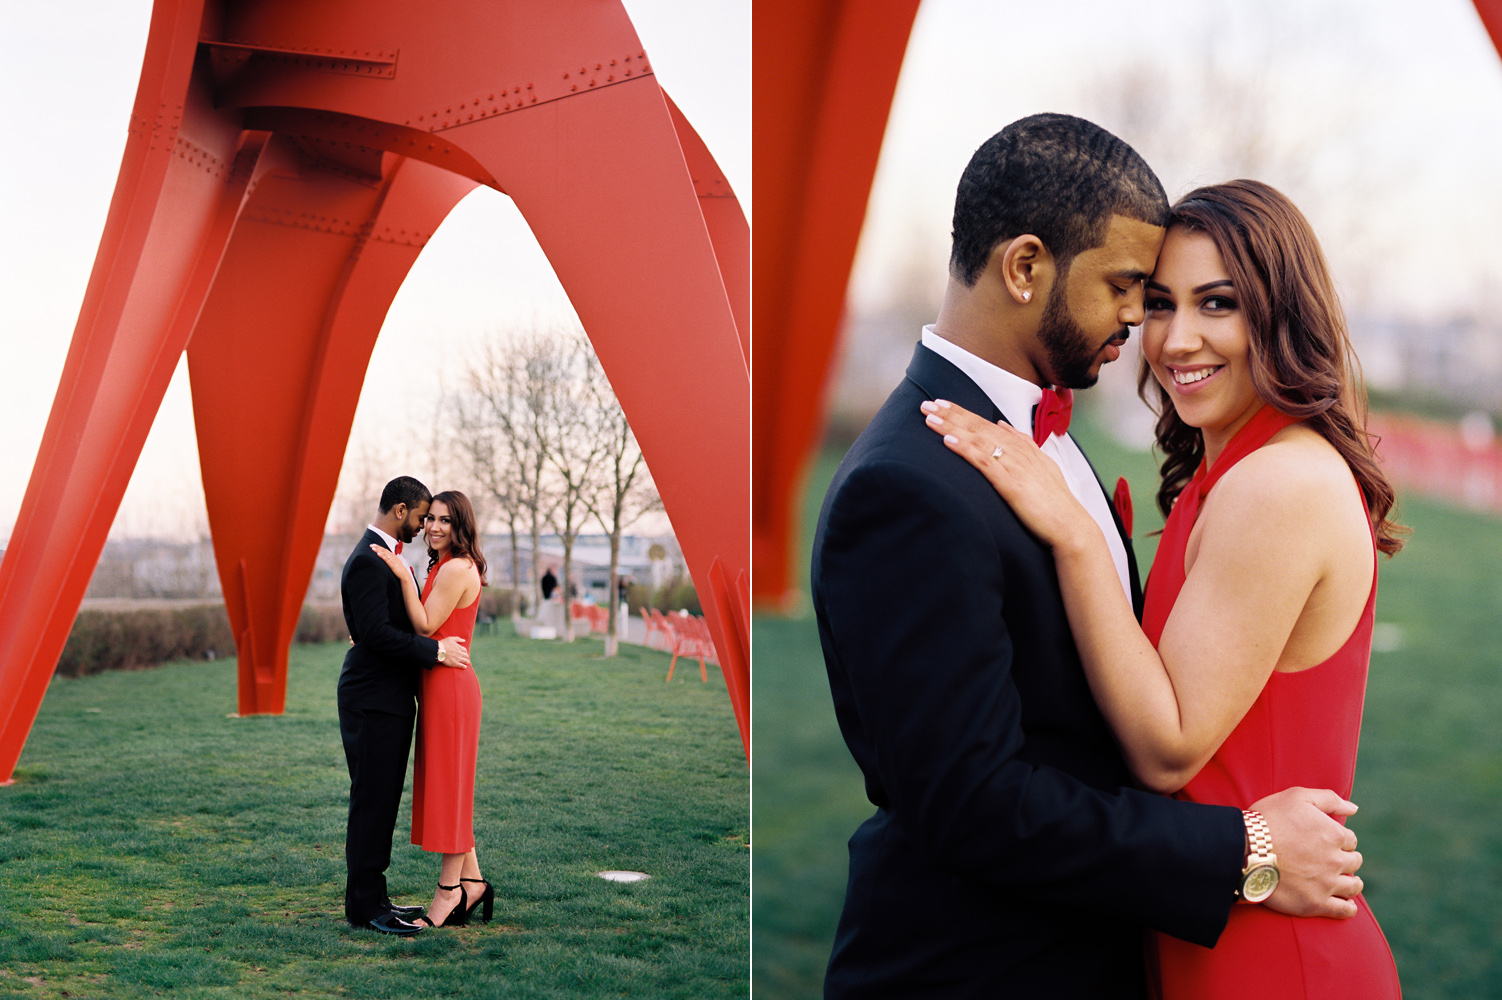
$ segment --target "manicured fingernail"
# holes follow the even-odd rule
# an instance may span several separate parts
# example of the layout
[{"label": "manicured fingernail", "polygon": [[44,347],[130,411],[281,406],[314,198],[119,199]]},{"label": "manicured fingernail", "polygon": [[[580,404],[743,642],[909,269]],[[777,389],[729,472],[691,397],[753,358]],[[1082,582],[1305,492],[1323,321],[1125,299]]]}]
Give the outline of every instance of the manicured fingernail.
[{"label": "manicured fingernail", "polygon": [[935,427],[939,427],[943,425],[944,421],[936,415],[931,413],[924,419],[929,426]]},{"label": "manicured fingernail", "polygon": [[930,413],[936,412],[937,408],[936,404],[932,401],[925,401],[920,406],[921,412]]},{"label": "manicured fingernail", "polygon": [[958,443],[958,438],[953,435],[946,434],[944,437],[945,444],[954,444]]},{"label": "manicured fingernail", "polygon": [[952,405],[949,401],[941,399],[936,400],[937,406],[943,409],[950,409]]}]

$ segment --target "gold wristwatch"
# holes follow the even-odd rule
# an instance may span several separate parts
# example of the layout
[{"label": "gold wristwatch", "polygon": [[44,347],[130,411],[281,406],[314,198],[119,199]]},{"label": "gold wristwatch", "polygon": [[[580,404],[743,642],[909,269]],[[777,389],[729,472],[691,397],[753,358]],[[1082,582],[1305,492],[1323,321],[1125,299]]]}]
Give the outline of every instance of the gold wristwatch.
[{"label": "gold wristwatch", "polygon": [[1269,827],[1265,818],[1259,811],[1243,810],[1249,846],[1248,855],[1236,896],[1250,903],[1258,903],[1267,899],[1274,891],[1279,881],[1279,872]]},{"label": "gold wristwatch", "polygon": [[442,666],[445,662],[446,656],[446,650],[440,643],[438,647],[437,656],[437,664]]}]

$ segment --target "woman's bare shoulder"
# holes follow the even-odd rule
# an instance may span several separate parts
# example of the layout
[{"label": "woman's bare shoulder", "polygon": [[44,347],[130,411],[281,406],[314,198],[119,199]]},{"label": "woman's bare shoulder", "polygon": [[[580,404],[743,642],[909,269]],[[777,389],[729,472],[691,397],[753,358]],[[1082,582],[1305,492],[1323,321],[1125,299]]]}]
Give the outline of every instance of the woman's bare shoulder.
[{"label": "woman's bare shoulder", "polygon": [[460,584],[464,583],[471,579],[478,579],[478,571],[472,559],[464,556],[456,556],[451,558],[436,570],[440,580],[445,582],[452,580]]},{"label": "woman's bare shoulder", "polygon": [[1359,491],[1350,468],[1338,451],[1320,433],[1299,424],[1280,431],[1272,440],[1235,464],[1215,488],[1217,506],[1235,513],[1285,517],[1311,530],[1346,518],[1348,505],[1359,511]]}]

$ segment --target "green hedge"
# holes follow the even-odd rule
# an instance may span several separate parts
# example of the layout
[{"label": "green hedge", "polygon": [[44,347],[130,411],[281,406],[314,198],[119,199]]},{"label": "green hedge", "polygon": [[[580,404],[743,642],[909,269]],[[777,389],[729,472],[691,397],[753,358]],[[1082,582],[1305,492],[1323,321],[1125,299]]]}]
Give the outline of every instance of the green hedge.
[{"label": "green hedge", "polygon": [[[80,611],[56,669],[57,675],[80,677],[118,669],[145,669],[176,659],[213,659],[235,655],[235,642],[225,608],[222,604],[186,603],[180,604],[85,608]],[[317,643],[348,640],[349,635],[340,604],[311,604],[303,606],[294,634],[295,643]],[[481,596],[481,617],[510,617],[513,596],[510,591],[486,587]]]},{"label": "green hedge", "polygon": [[702,608],[691,579],[684,574],[673,578],[662,587],[654,589],[645,584],[630,584],[627,589],[628,614],[640,616],[642,607],[654,608],[665,613],[671,611],[686,610],[695,615],[702,615]]},{"label": "green hedge", "polygon": [[196,604],[183,606],[118,609],[85,609],[80,611],[55,671],[62,676],[79,677],[114,669],[139,669],[182,658],[208,659],[235,654],[231,628],[223,605]]}]

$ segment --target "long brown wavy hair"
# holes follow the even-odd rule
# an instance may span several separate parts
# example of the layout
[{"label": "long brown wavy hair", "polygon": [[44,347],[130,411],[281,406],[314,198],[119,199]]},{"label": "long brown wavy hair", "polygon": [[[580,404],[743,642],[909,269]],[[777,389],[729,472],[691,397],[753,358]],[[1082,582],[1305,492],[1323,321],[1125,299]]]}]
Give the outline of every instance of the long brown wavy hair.
[{"label": "long brown wavy hair", "polygon": [[[480,548],[476,517],[471,503],[463,492],[450,490],[433,495],[432,503],[442,502],[448,507],[451,523],[451,543],[450,554],[454,557],[467,557],[473,561],[483,583],[486,574],[487,564]],[[438,554],[429,547],[429,573],[437,565]]]},{"label": "long brown wavy hair", "polygon": [[[1346,460],[1365,498],[1379,549],[1390,556],[1402,548],[1401,534],[1408,531],[1391,519],[1396,493],[1375,460],[1373,437],[1366,432],[1366,400],[1345,320],[1319,242],[1302,213],[1280,192],[1261,182],[1244,179],[1195,189],[1173,206],[1169,226],[1207,234],[1216,245],[1244,312],[1250,339],[1249,358],[1253,387],[1266,405],[1300,419],[1323,436]],[[1156,427],[1157,447],[1164,455],[1158,505],[1165,517],[1205,457],[1201,431],[1181,421],[1166,390],[1156,381],[1144,357],[1139,370],[1139,394],[1159,415]]]}]

